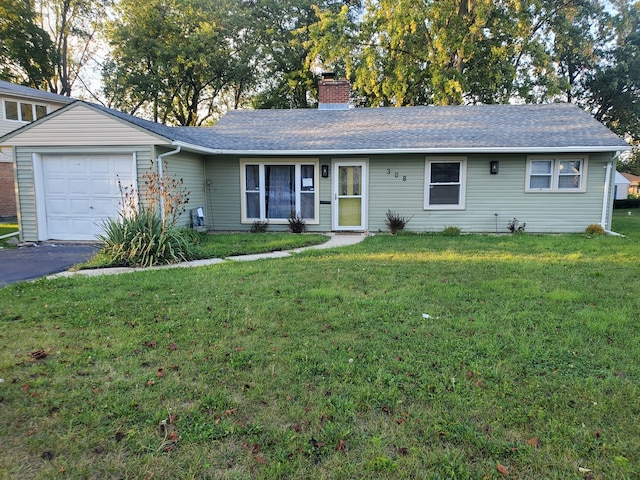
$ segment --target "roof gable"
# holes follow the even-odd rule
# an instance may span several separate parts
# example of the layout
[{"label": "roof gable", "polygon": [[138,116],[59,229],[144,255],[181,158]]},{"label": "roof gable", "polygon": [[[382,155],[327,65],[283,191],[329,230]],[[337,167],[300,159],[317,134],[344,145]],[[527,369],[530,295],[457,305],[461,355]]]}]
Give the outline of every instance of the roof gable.
[{"label": "roof gable", "polygon": [[[166,130],[170,131],[171,127],[164,126],[81,101],[75,102],[8,134],[0,139],[3,144],[17,146],[85,145],[87,146],[169,144],[174,139],[161,134]],[[140,120],[135,122],[125,117]]]}]

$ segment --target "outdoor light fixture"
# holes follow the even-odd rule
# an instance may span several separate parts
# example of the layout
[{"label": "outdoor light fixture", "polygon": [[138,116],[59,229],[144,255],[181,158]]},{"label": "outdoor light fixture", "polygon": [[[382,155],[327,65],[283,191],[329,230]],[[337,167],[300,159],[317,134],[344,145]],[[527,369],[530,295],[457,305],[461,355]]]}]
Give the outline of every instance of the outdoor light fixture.
[{"label": "outdoor light fixture", "polygon": [[322,165],[321,168],[321,176],[324,178],[328,178],[329,176],[329,166],[327,165]]},{"label": "outdoor light fixture", "polygon": [[494,175],[499,173],[499,161],[495,160],[490,162],[490,174]]}]

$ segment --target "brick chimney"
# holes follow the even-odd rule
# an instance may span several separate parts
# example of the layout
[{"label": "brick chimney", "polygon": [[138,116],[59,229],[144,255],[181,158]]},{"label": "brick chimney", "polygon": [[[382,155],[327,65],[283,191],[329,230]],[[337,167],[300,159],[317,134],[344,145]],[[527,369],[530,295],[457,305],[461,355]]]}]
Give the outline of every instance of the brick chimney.
[{"label": "brick chimney", "polygon": [[335,79],[335,74],[331,72],[326,72],[322,74],[322,79],[319,83],[318,100],[318,109],[323,110],[344,110],[349,109],[350,83],[346,78]]}]

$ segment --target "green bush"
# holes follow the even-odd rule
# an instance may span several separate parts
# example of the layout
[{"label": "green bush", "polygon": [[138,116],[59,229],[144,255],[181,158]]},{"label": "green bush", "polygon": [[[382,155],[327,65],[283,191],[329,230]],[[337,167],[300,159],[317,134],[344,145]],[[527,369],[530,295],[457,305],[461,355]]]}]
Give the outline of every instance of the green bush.
[{"label": "green bush", "polygon": [[104,243],[102,253],[109,257],[111,265],[118,266],[125,266],[146,267],[161,264],[166,264],[189,260],[194,257],[194,249],[188,237],[182,229],[174,228],[163,228],[163,223],[160,215],[145,209],[142,209],[128,216],[122,215],[117,219],[109,219],[103,223],[103,234],[97,237]]},{"label": "green bush", "polygon": [[458,236],[461,234],[461,230],[459,227],[453,226],[447,226],[442,232],[442,234],[446,236]]},{"label": "green bush", "polygon": [[597,224],[592,224],[588,226],[587,226],[585,230],[585,233],[589,235],[602,235],[606,234],[604,229],[601,225]]},{"label": "green bush", "polygon": [[[640,208],[640,199],[627,198],[629,199],[615,200],[614,203],[614,209],[623,209],[636,208]],[[632,198],[632,195],[628,196]]]},{"label": "green bush", "polygon": [[270,222],[266,221],[254,221],[251,227],[251,233],[266,233]]}]

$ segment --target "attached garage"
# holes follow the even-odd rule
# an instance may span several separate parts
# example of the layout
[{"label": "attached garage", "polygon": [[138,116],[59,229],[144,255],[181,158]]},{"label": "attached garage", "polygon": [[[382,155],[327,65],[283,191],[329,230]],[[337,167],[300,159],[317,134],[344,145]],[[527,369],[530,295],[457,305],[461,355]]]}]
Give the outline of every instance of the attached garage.
[{"label": "attached garage", "polygon": [[41,165],[40,176],[36,165],[36,184],[40,183],[43,188],[35,190],[41,193],[41,201],[37,201],[38,216],[40,223],[39,230],[44,238],[56,240],[94,240],[102,230],[101,226],[105,220],[119,216],[121,209],[121,194],[118,182],[124,187],[136,186],[136,170],[133,155],[115,155],[95,154],[93,155],[41,155],[40,160]]}]

